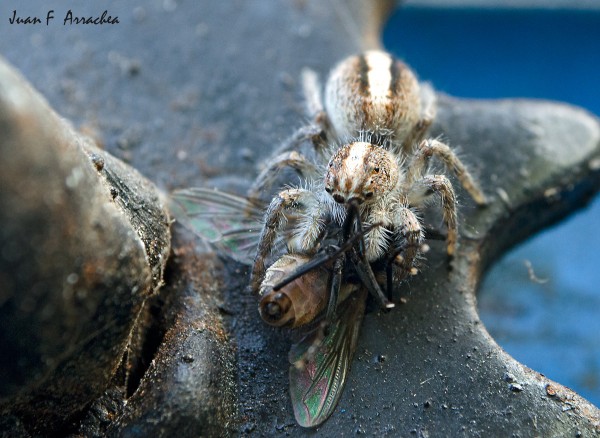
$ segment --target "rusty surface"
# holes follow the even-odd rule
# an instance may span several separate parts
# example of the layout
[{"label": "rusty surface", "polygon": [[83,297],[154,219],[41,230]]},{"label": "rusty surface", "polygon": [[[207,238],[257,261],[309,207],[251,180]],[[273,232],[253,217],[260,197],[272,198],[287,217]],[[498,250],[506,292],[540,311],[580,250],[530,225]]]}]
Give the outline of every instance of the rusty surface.
[{"label": "rusty surface", "polygon": [[[245,294],[247,268],[225,258],[218,262],[197,239],[181,231],[164,278],[166,285],[146,306],[139,336],[142,345],[131,353],[140,357],[133,374],[140,384],[131,385],[126,408],[123,393],[106,383],[103,394],[82,418],[81,435],[134,435],[138,429],[149,435],[168,435],[178,431],[181,436],[229,434],[345,436],[360,433],[396,436],[488,436],[492,435],[565,436],[598,434],[600,411],[575,393],[514,361],[489,336],[476,312],[476,288],[487,266],[512,245],[584,205],[599,187],[599,120],[579,109],[542,102],[517,101],[468,101],[442,96],[432,135],[443,133],[451,145],[460,145],[464,159],[478,173],[492,204],[480,210],[461,194],[461,247],[451,264],[441,243],[432,242],[424,270],[401,288],[402,304],[391,313],[368,312],[364,321],[355,359],[344,394],[332,418],[316,431],[306,431],[295,425],[287,391],[287,354],[291,340],[287,332],[266,327],[258,317],[256,298]],[[124,19],[112,28],[10,28],[0,49],[55,106],[78,126],[91,127],[110,154],[126,160],[160,187],[212,186],[243,193],[264,157],[304,122],[298,82],[300,70],[308,65],[323,75],[342,57],[374,44],[388,2],[298,0],[287,2],[202,2],[198,4],[142,0],[106,6]],[[4,416],[0,424],[13,431],[25,430],[19,417]],[[105,172],[109,159],[90,161],[93,172]],[[70,2],[57,0],[53,6],[57,11],[70,7]],[[98,4],[81,6],[95,13]]]}]

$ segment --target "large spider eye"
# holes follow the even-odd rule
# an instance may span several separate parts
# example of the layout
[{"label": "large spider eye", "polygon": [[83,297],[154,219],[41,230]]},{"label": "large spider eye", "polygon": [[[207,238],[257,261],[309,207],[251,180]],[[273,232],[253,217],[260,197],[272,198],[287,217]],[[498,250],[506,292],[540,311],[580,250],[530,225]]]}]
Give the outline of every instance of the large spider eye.
[{"label": "large spider eye", "polygon": [[374,193],[372,192],[369,192],[365,193],[365,199],[369,199],[373,197],[374,195]]},{"label": "large spider eye", "polygon": [[379,167],[375,167],[374,169],[373,167],[373,172],[375,173],[379,173],[380,169]]}]

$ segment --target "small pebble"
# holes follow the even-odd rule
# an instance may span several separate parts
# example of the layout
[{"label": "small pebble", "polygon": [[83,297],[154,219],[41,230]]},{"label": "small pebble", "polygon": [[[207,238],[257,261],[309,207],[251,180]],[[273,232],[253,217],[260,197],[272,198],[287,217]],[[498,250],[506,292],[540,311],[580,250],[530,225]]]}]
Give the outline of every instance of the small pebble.
[{"label": "small pebble", "polygon": [[523,391],[523,388],[521,384],[517,383],[512,383],[509,385],[509,389],[514,392],[519,392]]}]

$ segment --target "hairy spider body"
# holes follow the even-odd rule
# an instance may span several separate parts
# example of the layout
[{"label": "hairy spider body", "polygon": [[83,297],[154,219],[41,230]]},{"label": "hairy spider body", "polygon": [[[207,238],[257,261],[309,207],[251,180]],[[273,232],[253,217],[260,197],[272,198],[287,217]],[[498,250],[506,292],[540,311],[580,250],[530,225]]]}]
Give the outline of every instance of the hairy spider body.
[{"label": "hairy spider body", "polygon": [[[264,261],[270,252],[274,240],[284,225],[288,214],[299,215],[289,247],[290,251],[309,255],[317,252],[327,223],[336,223],[341,226],[351,203],[358,209],[358,222],[383,224],[368,231],[364,238],[364,255],[370,264],[387,257],[389,265],[399,266],[400,279],[414,272],[423,239],[423,225],[417,214],[433,196],[437,195],[447,230],[447,253],[453,255],[457,244],[457,204],[454,189],[448,178],[442,174],[430,174],[431,158],[435,157],[452,172],[475,201],[482,206],[486,203],[484,194],[463,164],[447,145],[437,140],[423,138],[435,115],[435,96],[430,87],[420,84],[407,66],[387,53],[380,51],[371,51],[346,58],[333,68],[324,87],[324,100],[316,73],[309,70],[303,71],[303,85],[312,124],[300,130],[275,153],[249,192],[251,199],[273,183],[277,170],[288,167],[298,172],[304,182],[302,188],[286,189],[274,197],[267,212],[252,275],[252,286],[256,291],[264,275]],[[313,147],[312,160],[301,153],[300,145],[308,141]]]}]

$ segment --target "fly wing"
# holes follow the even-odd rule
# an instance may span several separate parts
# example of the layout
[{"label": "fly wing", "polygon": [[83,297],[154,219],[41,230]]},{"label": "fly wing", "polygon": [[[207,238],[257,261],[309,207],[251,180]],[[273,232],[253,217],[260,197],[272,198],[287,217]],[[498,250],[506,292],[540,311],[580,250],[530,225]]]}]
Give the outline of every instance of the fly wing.
[{"label": "fly wing", "polygon": [[173,192],[171,196],[171,209],[176,219],[189,229],[221,250],[234,259],[244,264],[252,264],[255,255],[260,235],[265,207],[246,198],[211,189],[199,188],[188,188]]},{"label": "fly wing", "polygon": [[303,427],[315,427],[322,423],[331,415],[337,404],[342,393],[356,346],[361,322],[364,315],[367,291],[364,287],[361,287],[343,302],[338,305],[338,318],[326,328],[326,332],[323,338],[323,328],[319,328],[306,336],[297,344],[293,345],[290,354],[290,394],[296,421]]}]

